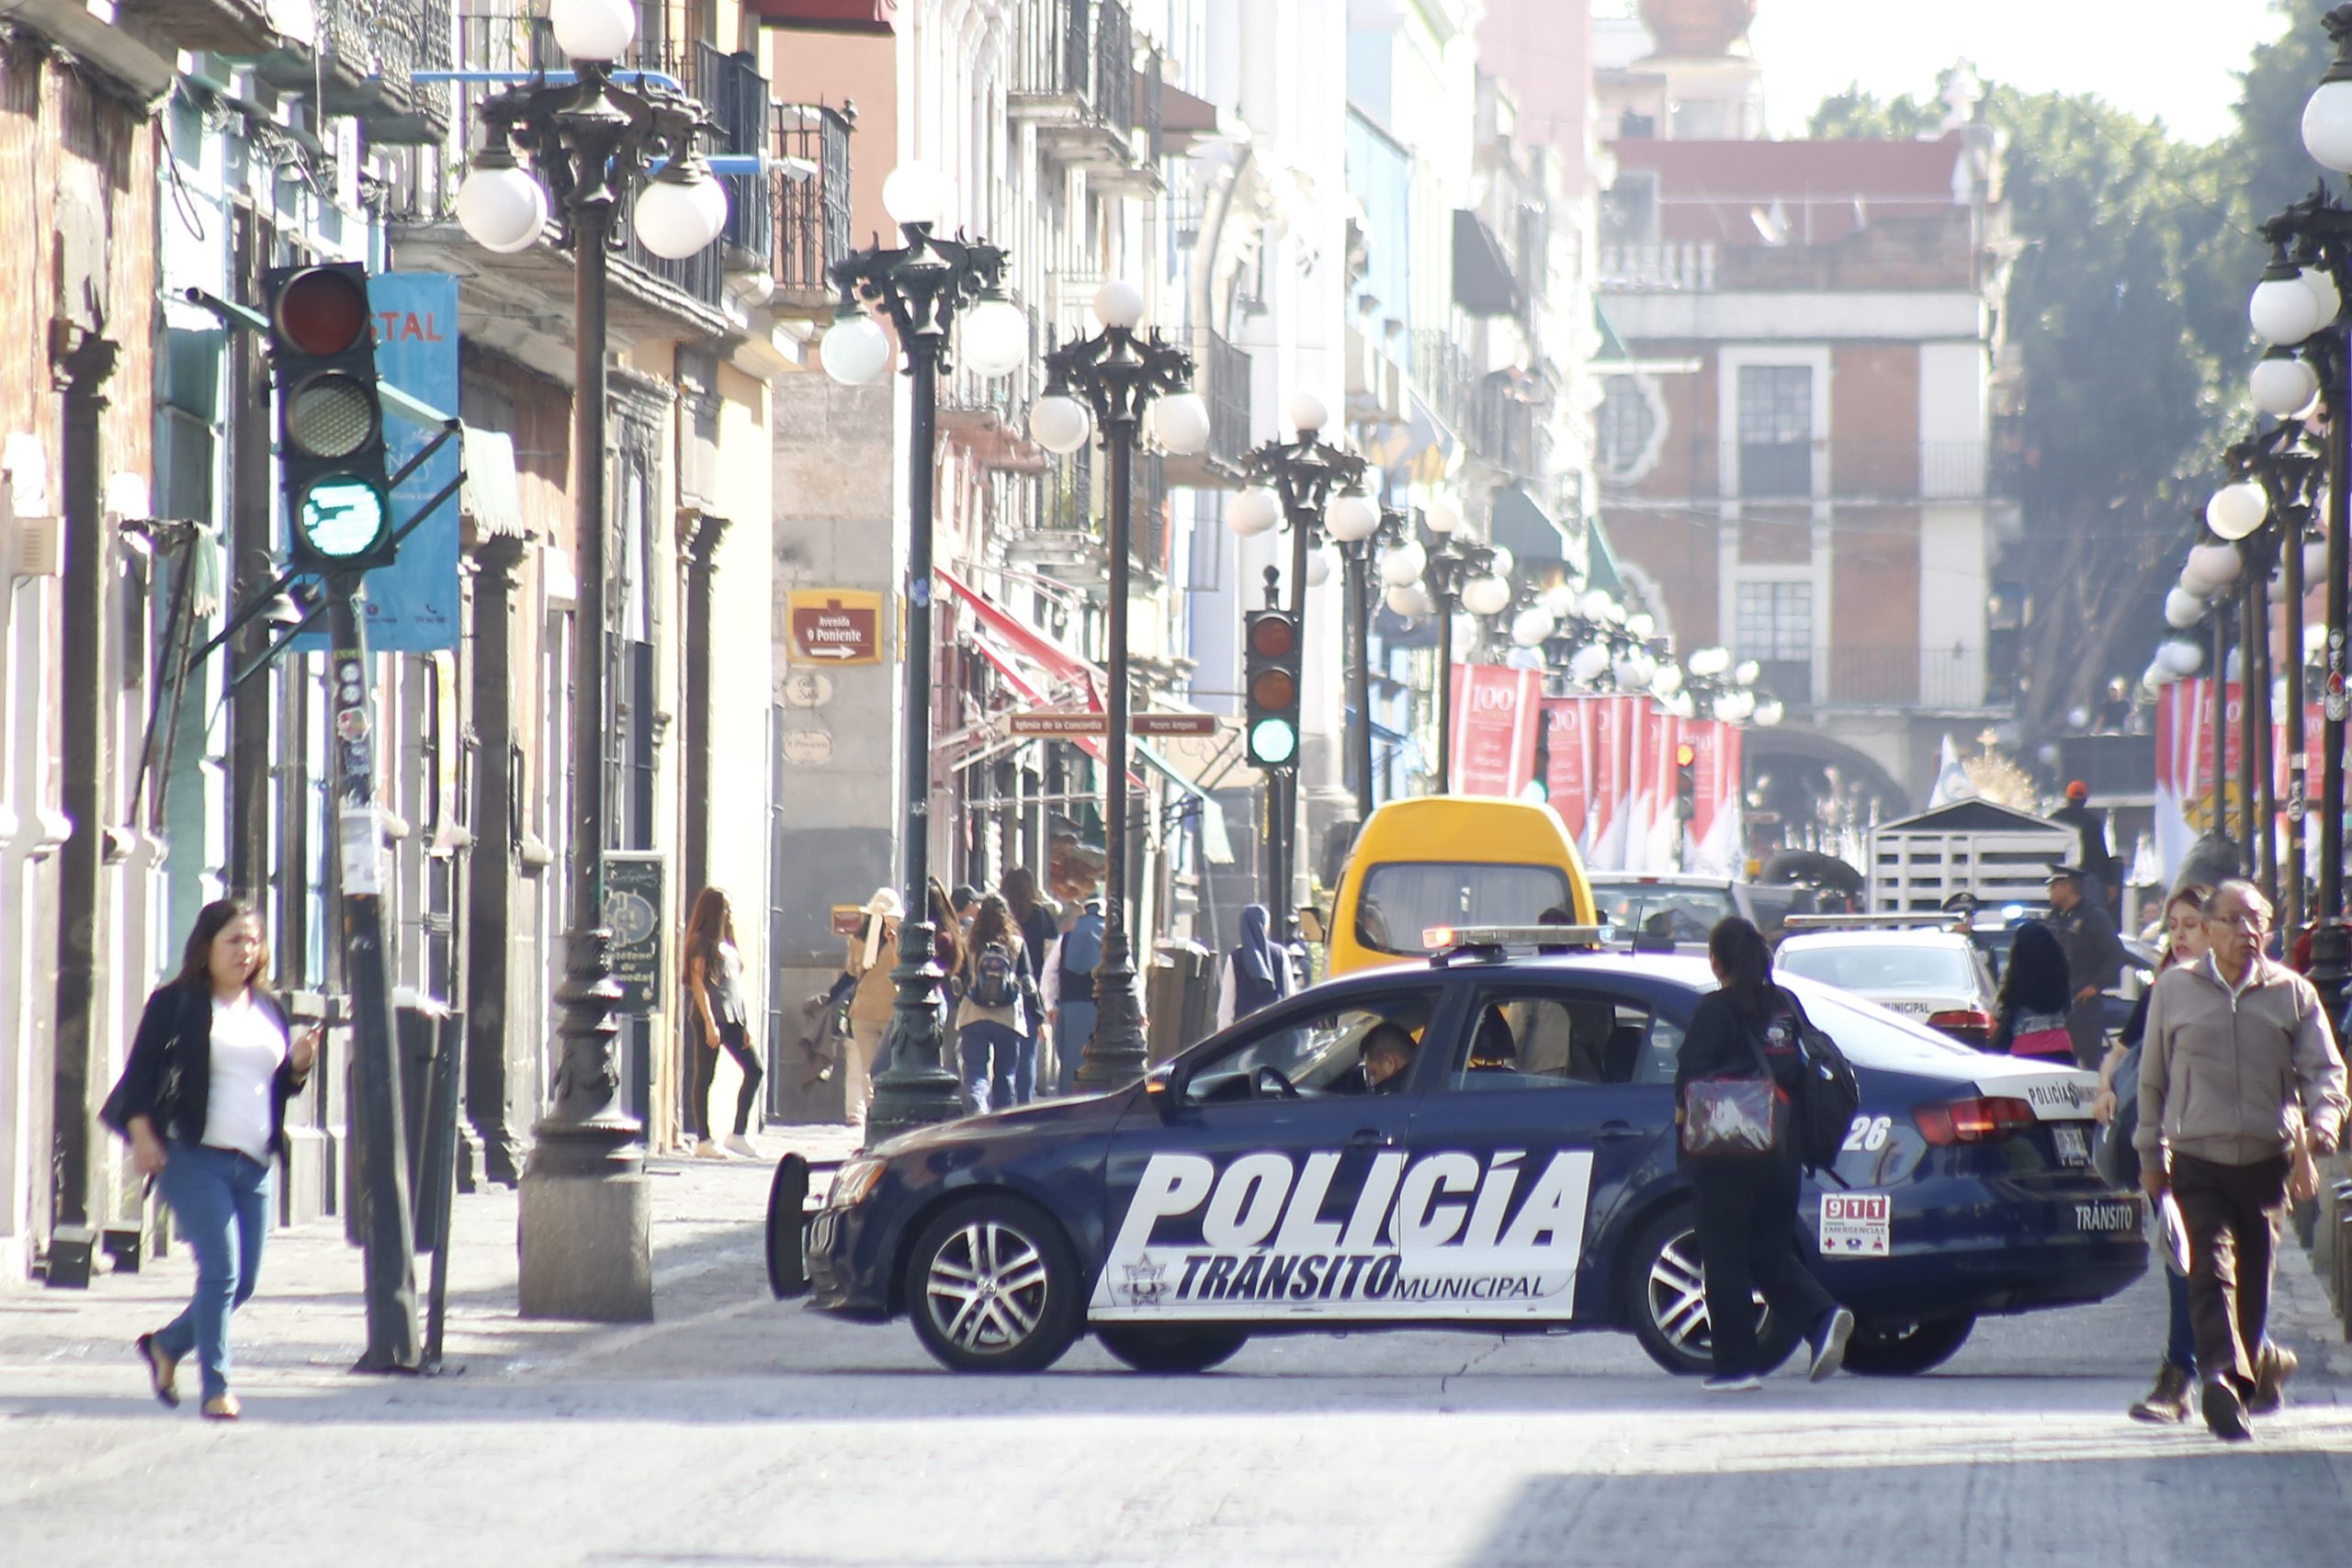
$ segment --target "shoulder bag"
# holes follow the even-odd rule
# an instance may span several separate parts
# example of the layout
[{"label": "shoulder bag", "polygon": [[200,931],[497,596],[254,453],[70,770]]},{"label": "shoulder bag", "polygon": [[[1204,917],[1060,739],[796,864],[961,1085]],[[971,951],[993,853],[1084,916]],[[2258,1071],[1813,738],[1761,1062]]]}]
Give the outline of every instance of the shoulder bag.
[{"label": "shoulder bag", "polygon": [[1784,1101],[1755,1031],[1735,1014],[1735,1022],[1747,1038],[1758,1067],[1757,1077],[1724,1077],[1692,1080],[1685,1088],[1681,1146],[1685,1154],[1700,1157],[1749,1156],[1770,1153],[1779,1144],[1780,1110]]}]

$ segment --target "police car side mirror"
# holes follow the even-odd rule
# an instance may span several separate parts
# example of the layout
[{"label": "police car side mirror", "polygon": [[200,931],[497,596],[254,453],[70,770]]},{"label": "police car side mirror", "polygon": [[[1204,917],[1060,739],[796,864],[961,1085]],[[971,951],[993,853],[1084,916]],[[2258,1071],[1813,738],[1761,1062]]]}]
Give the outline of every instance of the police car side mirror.
[{"label": "police car side mirror", "polygon": [[1172,1109],[1180,1097],[1180,1089],[1172,1063],[1164,1063],[1150,1069],[1144,1077],[1143,1086],[1148,1101],[1159,1109],[1163,1114]]}]

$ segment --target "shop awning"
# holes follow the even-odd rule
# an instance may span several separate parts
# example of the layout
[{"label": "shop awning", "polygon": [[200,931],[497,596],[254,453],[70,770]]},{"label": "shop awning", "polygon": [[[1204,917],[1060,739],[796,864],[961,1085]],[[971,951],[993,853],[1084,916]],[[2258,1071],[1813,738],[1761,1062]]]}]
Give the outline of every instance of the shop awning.
[{"label": "shop awning", "polygon": [[1233,864],[1235,858],[1224,810],[1201,785],[1148,742],[1138,740],[1134,744],[1138,757],[1196,803],[1201,814],[1203,852],[1211,863],[1220,865]]},{"label": "shop awning", "polygon": [[1100,687],[1100,671],[1019,616],[998,605],[944,568],[934,568],[934,576],[971,609],[976,618],[992,633],[1005,641],[1017,653],[1057,679],[1088,681],[1090,688]]},{"label": "shop awning", "polygon": [[[969,646],[998,672],[1018,697],[1034,707],[1056,706],[1017,660],[997,647],[989,635],[985,633],[969,637]],[[1087,709],[1097,712],[1102,708],[1098,691],[1092,681],[1091,667],[1079,663],[1080,675],[1065,678],[1084,680]],[[1100,763],[1104,761],[1104,748],[1102,740],[1088,737],[1072,738],[1084,752]],[[1143,781],[1130,770],[1129,784],[1139,788]],[[1040,738],[1023,737],[1015,744],[1026,744]],[[953,583],[954,580],[942,573],[943,579]],[[959,592],[969,593],[970,590],[959,587]]]},{"label": "shop awning", "polygon": [[1622,601],[1624,594],[1624,582],[1615,562],[1607,534],[1600,519],[1596,516],[1589,521],[1587,545],[1588,548],[1587,582],[1589,587],[1601,589]]},{"label": "shop awning", "polygon": [[1453,214],[1453,293],[1455,305],[1470,314],[1483,316],[1518,316],[1523,303],[1519,281],[1497,237],[1476,209],[1456,209]]},{"label": "shop awning", "polygon": [[1491,529],[1493,543],[1506,546],[1519,561],[1571,561],[1571,544],[1566,533],[1534,499],[1514,485],[1497,490],[1492,496]]},{"label": "shop awning", "polygon": [[764,26],[787,30],[890,36],[895,32],[897,0],[745,0],[744,11]]}]

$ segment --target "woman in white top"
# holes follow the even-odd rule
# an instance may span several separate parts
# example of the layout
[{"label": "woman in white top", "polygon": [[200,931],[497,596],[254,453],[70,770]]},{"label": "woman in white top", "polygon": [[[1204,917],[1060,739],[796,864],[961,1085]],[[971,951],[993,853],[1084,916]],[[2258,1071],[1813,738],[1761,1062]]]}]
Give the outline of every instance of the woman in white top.
[{"label": "woman in white top", "polygon": [[99,1115],[131,1144],[135,1166],[159,1185],[198,1260],[197,1284],[188,1307],[163,1329],[138,1337],[137,1349],[159,1402],[176,1407],[175,1365],[192,1350],[200,1356],[204,1416],[234,1420],[240,1405],[227,1387],[229,1318],[253,1295],[273,1202],[275,1161],[282,1151],[285,1105],[303,1086],[316,1058],[320,1031],[311,1028],[290,1041],[286,1013],[267,987],[267,953],[259,920],[243,903],[220,899],[201,909],[189,937],[179,975],[151,995],[120,1079]]}]

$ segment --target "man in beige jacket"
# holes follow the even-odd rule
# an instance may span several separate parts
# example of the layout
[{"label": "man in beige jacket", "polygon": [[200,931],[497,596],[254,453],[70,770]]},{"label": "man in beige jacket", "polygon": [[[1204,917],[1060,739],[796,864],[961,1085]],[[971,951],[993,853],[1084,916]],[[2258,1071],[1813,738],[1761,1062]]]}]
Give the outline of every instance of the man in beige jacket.
[{"label": "man in beige jacket", "polygon": [[2315,991],[2301,976],[2262,955],[2272,911],[2262,893],[2248,882],[2222,883],[2207,906],[2207,959],[2169,969],[2154,983],[2143,1038],[2137,1146],[2148,1195],[2160,1201],[2169,1188],[2178,1205],[2190,1252],[2190,1305],[2206,1422],[2215,1435],[2233,1441],[2252,1437],[2245,1416],[2277,1408],[2293,1360],[2265,1338],[2273,1258],[2298,1121],[2316,1155],[2331,1153],[2338,1141],[2346,1110],[2345,1068]]}]

